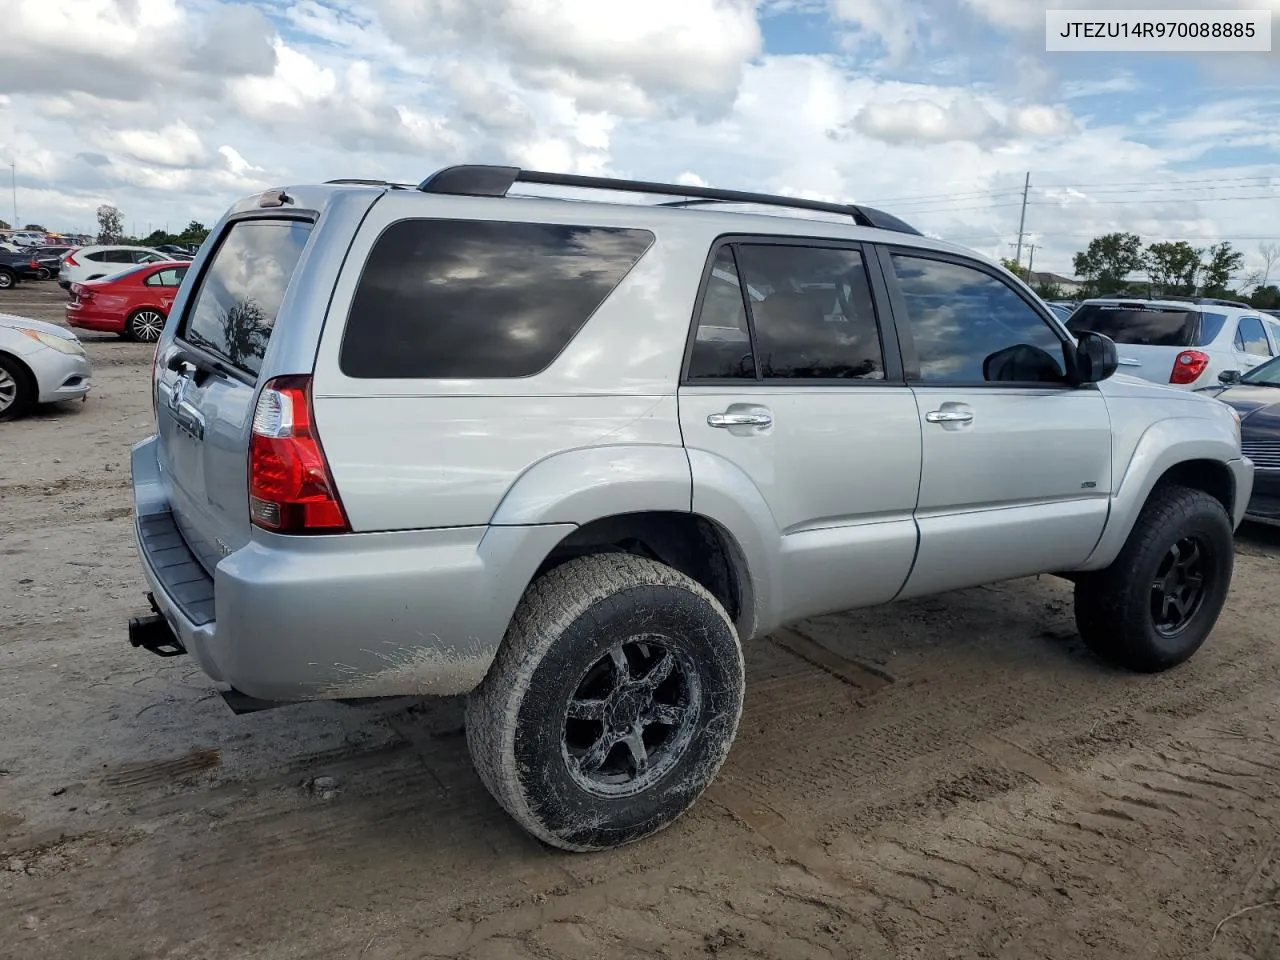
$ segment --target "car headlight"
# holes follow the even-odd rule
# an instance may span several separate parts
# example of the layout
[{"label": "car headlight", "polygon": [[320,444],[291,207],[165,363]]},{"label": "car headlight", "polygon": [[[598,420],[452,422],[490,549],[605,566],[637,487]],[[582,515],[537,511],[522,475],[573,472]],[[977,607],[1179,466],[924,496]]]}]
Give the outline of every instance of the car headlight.
[{"label": "car headlight", "polygon": [[85,352],[82,345],[78,339],[62,337],[36,330],[24,329],[18,331],[38,342],[59,352],[71,355],[84,355]]}]

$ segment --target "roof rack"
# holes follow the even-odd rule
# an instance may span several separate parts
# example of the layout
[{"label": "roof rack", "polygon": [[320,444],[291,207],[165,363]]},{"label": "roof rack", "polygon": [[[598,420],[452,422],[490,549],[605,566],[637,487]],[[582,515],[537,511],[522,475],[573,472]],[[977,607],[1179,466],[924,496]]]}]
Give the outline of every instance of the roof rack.
[{"label": "roof rack", "polygon": [[323,182],[327,185],[348,185],[379,186],[388,187],[394,189],[409,189],[414,185],[375,179],[347,178],[339,178],[330,180]]},{"label": "roof rack", "polygon": [[1138,301],[1160,301],[1183,302],[1199,305],[1210,305],[1225,306],[1244,309],[1253,309],[1250,304],[1239,301],[1207,297],[1200,297],[1177,295],[1168,295],[1152,296],[1119,292],[1100,295],[1093,299],[1106,299]]},{"label": "roof rack", "polygon": [[522,183],[670,196],[687,198],[679,202],[662,204],[669,206],[686,206],[695,203],[742,203],[810,210],[850,216],[857,225],[917,235],[921,232],[888,213],[869,207],[750,192],[695,186],[526,170],[516,167],[489,165],[456,165],[438,170],[420,183],[417,188],[425,193],[486,197],[505,197],[514,184]]}]

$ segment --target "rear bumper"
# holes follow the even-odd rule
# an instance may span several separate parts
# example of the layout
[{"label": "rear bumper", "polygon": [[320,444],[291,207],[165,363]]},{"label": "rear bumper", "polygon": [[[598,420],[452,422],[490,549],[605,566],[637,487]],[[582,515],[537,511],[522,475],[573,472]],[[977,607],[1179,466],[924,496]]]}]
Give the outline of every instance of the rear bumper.
[{"label": "rear bumper", "polygon": [[77,309],[70,303],[65,310],[65,318],[68,325],[75,328],[106,332],[123,332],[125,328],[125,318],[121,315],[113,313],[103,313],[82,309]]},{"label": "rear bumper", "polygon": [[278,701],[405,695],[452,695],[470,692],[486,674],[523,590],[550,549],[574,528],[570,525],[460,528],[330,536],[288,537],[255,531],[253,539],[221,560],[211,576],[195,559],[173,520],[157,465],[155,436],[134,446],[132,456],[135,526],[141,563],[157,609],[207,675],[255,698]]}]

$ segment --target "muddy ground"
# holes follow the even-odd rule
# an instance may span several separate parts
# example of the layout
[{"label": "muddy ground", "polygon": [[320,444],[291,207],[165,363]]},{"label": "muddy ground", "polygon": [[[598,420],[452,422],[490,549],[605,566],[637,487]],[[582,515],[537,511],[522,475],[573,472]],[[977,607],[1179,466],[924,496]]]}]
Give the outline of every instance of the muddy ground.
[{"label": "muddy ground", "polygon": [[[86,335],[97,384],[88,402],[50,408],[0,431],[0,957],[23,958],[305,958],[956,957],[1047,958],[1280,957],[1280,651],[1277,647],[1279,534],[1243,528],[1230,604],[1209,643],[1191,663],[1159,677],[1132,676],[1100,664],[1082,647],[1072,625],[1068,585],[1050,578],[1019,581],[866,612],[821,618],[748,646],[748,694],[738,742],[721,776],[691,813],[659,837],[608,855],[551,853],[518,830],[486,795],[468,763],[458,702],[398,700],[357,707],[326,703],[234,716],[188,658],[160,659],[127,646],[125,620],[146,610],[130,532],[127,448],[149,432],[148,347]],[[0,293],[0,310],[57,320],[64,298],[52,283]]]}]

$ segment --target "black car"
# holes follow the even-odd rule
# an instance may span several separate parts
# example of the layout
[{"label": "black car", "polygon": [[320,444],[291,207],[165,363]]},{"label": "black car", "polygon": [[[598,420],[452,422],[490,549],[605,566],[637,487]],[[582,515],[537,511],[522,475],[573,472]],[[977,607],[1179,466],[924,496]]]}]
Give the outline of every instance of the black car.
[{"label": "black car", "polygon": [[1214,396],[1236,409],[1241,419],[1242,451],[1255,465],[1254,483],[1246,514],[1248,519],[1280,526],[1280,356],[1253,368],[1242,375],[1235,371],[1224,371],[1220,376],[1221,386],[1200,388],[1196,391]]},{"label": "black car", "polygon": [[32,252],[33,258],[37,265],[37,278],[43,280],[50,279],[58,274],[63,257],[69,252],[77,248],[69,245],[52,245],[34,248]]},{"label": "black car", "polygon": [[30,252],[14,253],[0,249],[0,290],[12,289],[22,279],[33,278],[37,276],[38,268]]}]

